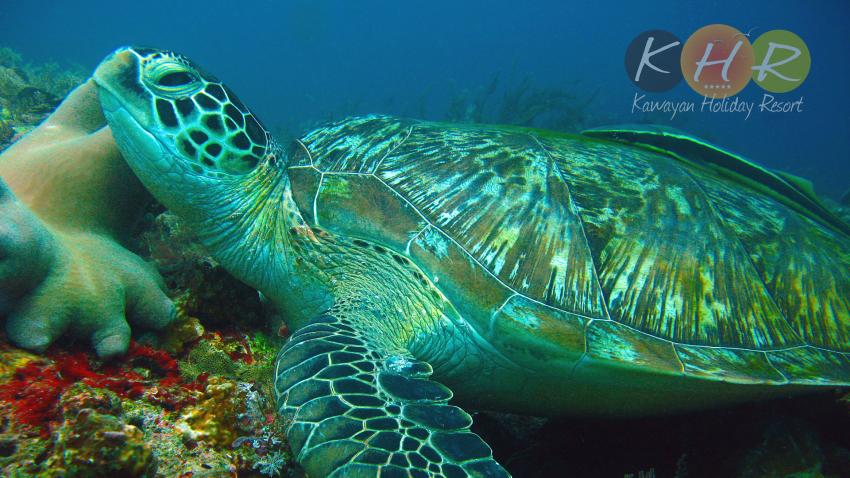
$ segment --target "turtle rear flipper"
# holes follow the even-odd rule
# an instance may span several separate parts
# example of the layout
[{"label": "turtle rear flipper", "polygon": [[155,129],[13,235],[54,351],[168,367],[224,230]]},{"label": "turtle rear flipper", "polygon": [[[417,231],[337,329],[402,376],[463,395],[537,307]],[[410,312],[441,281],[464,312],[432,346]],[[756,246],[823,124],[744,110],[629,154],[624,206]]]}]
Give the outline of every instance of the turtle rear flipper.
[{"label": "turtle rear flipper", "polygon": [[471,417],[460,408],[446,404],[453,395],[450,390],[429,378],[432,370],[429,364],[414,359],[409,352],[387,345],[382,346],[380,338],[352,319],[327,315],[318,318],[296,332],[278,356],[275,387],[282,416],[291,421],[287,435],[297,460],[310,476],[351,477],[442,477],[508,477],[508,473],[493,459],[491,449],[480,437],[470,431]]}]

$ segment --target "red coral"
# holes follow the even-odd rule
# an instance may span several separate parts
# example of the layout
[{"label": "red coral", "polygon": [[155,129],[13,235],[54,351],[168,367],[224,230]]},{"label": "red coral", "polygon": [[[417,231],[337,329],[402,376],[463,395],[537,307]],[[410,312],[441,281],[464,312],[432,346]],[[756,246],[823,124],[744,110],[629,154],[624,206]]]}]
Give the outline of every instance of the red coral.
[{"label": "red coral", "polygon": [[[88,355],[81,352],[76,353],[58,352],[50,355],[50,361],[35,361],[17,369],[13,377],[8,383],[0,385],[0,400],[10,404],[19,422],[34,426],[46,425],[59,417],[58,405],[61,394],[75,382],[82,382],[94,388],[106,388],[123,398],[136,398],[143,397],[148,401],[173,411],[195,402],[192,393],[203,389],[207,377],[203,376],[190,383],[184,383],[180,377],[177,362],[165,352],[132,342],[127,354],[121,360],[103,364],[96,362],[94,368]],[[132,368],[144,367],[158,377],[146,378]],[[42,432],[47,433],[46,426]]]},{"label": "red coral", "polygon": [[254,364],[255,360],[249,343],[244,335],[238,335],[235,339],[239,344],[242,350],[237,350],[233,353],[229,354],[233,360],[239,360],[248,365]]},{"label": "red coral", "polygon": [[177,361],[167,354],[165,351],[154,349],[148,346],[142,345],[132,342],[128,351],[126,358],[132,360],[144,359],[144,361],[148,361],[148,368],[158,368],[159,373],[168,376],[179,376],[179,370]]},{"label": "red coral", "polygon": [[209,341],[218,341],[229,346],[224,350],[233,361],[240,361],[250,366],[256,362],[254,355],[246,336],[236,331],[231,331],[225,332],[219,331],[207,332],[203,337]]},{"label": "red coral", "polygon": [[33,361],[24,366],[18,368],[10,381],[0,387],[0,400],[11,404],[19,421],[28,425],[37,426],[43,424],[56,415],[58,411],[57,406],[61,393],[67,385],[62,379],[53,365],[43,362]]}]

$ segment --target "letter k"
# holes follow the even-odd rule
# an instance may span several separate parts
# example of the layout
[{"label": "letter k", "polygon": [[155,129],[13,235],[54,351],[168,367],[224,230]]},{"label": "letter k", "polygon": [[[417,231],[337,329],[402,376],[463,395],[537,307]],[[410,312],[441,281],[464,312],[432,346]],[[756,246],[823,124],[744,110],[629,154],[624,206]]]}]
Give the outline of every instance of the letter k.
[{"label": "letter k", "polygon": [[655,50],[651,50],[654,39],[654,37],[649,37],[646,42],[642,57],[636,72],[635,78],[634,82],[639,82],[643,67],[646,66],[658,72],[667,74],[671,72],[660,69],[652,64],[650,60],[652,56],[667,50],[680,44],[680,42],[676,41],[661,47]]}]

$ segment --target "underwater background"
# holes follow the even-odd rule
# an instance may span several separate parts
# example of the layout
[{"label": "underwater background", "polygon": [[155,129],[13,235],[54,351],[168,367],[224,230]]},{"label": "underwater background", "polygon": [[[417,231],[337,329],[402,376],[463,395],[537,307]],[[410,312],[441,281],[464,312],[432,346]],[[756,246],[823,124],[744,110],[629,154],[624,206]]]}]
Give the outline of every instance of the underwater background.
[{"label": "underwater background", "polygon": [[[755,38],[772,29],[790,29],[807,43],[812,59],[810,75],[799,88],[783,96],[805,99],[802,114],[754,114],[746,121],[740,113],[685,114],[673,121],[663,114],[648,119],[676,126],[709,139],[761,163],[812,179],[819,193],[835,197],[850,187],[850,98],[847,88],[850,71],[847,24],[850,19],[850,4],[842,0],[749,2],[731,1],[680,2],[676,1],[617,2],[603,1],[432,1],[401,5],[384,1],[255,1],[249,2],[148,0],[137,3],[93,0],[81,2],[45,1],[4,1],[0,10],[0,43],[21,53],[28,61],[77,63],[90,72],[104,56],[120,45],[137,44],[169,49],[185,54],[227,82],[269,127],[292,136],[321,121],[355,114],[380,113],[430,119],[509,123],[527,123],[566,131],[605,124],[648,121],[631,112],[633,94],[639,90],[627,78],[623,63],[626,46],[641,32],[653,29],[668,30],[684,42],[695,30],[713,23],[725,23]],[[683,80],[673,91],[653,96],[663,99],[701,101]],[[752,81],[738,97],[759,102],[762,90]]]},{"label": "underwater background", "polygon": [[[122,44],[148,45],[184,53],[227,83],[282,141],[324,122],[356,114],[376,113],[461,122],[508,123],[574,132],[599,125],[646,122],[668,125],[699,135],[761,164],[811,179],[818,193],[837,200],[850,186],[850,44],[847,33],[850,3],[844,1],[710,2],[507,2],[261,1],[23,1],[0,0],[0,93],[23,77],[38,90],[17,91],[9,106],[31,128],[109,53]],[[158,350],[136,343],[124,361],[106,366],[74,349],[52,351],[45,361],[0,344],[0,409],[34,428],[21,431],[0,414],[0,476],[297,476],[269,400],[270,365],[284,334],[257,328],[268,312],[248,287],[239,285],[201,251],[172,215],[153,209],[133,250],[157,262],[185,318]],[[494,448],[495,455],[516,477],[850,476],[850,409],[838,391],[820,395],[671,417],[619,420],[575,418],[552,420],[486,413],[475,414],[475,428]],[[622,62],[628,44],[641,32],[653,29],[669,30],[683,41],[698,28],[723,22],[755,37],[771,29],[787,29],[802,37],[811,52],[812,66],[805,83],[784,98],[805,98],[803,112],[779,114],[702,113],[646,114],[632,112],[632,98],[639,89],[628,79]],[[702,101],[684,81],[670,91],[646,99]],[[764,91],[752,82],[737,97],[758,103]],[[17,125],[5,138],[0,127],[0,149],[28,130]],[[104,431],[122,434],[122,447],[111,449]],[[97,432],[103,441],[83,441],[76,435]],[[84,418],[79,409],[98,410]],[[37,382],[44,386],[34,391],[26,387]]]}]

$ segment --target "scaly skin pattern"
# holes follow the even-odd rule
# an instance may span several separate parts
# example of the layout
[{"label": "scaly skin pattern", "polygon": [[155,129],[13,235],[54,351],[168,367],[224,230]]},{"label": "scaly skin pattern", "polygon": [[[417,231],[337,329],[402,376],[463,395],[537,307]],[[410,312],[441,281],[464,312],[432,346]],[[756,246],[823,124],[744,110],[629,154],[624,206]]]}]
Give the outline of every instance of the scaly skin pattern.
[{"label": "scaly skin pattern", "polygon": [[288,434],[299,462],[311,476],[507,476],[480,438],[469,431],[471,417],[448,402],[452,397],[481,406],[535,413],[638,414],[697,408],[848,383],[850,368],[848,357],[850,237],[741,184],[656,150],[523,128],[432,123],[374,116],[354,118],[311,131],[284,150],[230,90],[181,55],[161,50],[130,48],[116,51],[94,73],[104,112],[130,168],[156,197],[195,228],[201,241],[227,269],[277,302],[294,334],[278,356],[275,387],[281,414],[291,422]]},{"label": "scaly skin pattern", "polygon": [[75,90],[42,125],[12,146],[0,156],[0,308],[9,338],[24,348],[41,351],[64,335],[89,341],[100,356],[105,358],[125,352],[129,344],[131,324],[158,330],[173,320],[174,307],[162,290],[161,280],[155,270],[121,245],[134,221],[150,197],[126,165],[116,147],[101,111],[94,84],[90,81]]}]

